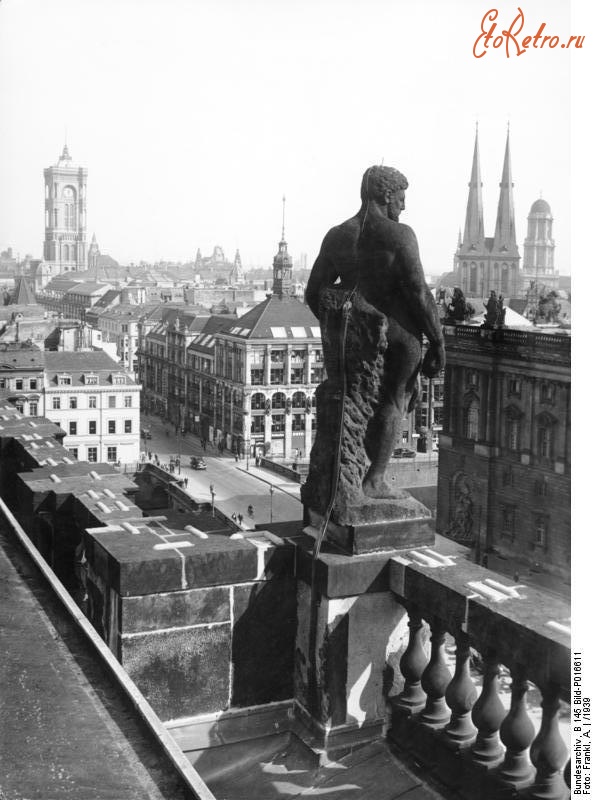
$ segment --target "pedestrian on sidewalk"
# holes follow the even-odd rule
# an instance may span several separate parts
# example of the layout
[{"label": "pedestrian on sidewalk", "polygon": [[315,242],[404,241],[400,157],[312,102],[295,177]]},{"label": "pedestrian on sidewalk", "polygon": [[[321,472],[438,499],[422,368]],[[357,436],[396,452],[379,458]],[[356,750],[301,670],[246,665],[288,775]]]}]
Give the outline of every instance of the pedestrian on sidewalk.
[{"label": "pedestrian on sidewalk", "polygon": [[242,526],[243,520],[243,516],[244,515],[240,514],[238,516],[238,521],[240,526]]},{"label": "pedestrian on sidewalk", "polygon": [[231,518],[235,523],[237,520],[237,515],[234,511],[231,516]]},{"label": "pedestrian on sidewalk", "polygon": [[152,453],[149,449],[148,453],[148,457],[149,463],[152,459]]},{"label": "pedestrian on sidewalk", "polygon": [[184,479],[184,483],[186,489],[188,485],[188,478],[187,475]]}]

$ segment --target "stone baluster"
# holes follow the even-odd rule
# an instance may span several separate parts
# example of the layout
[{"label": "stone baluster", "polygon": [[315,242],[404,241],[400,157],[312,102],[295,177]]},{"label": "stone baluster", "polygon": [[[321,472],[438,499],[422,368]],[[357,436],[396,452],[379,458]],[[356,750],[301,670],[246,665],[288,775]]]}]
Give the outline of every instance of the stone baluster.
[{"label": "stone baluster", "polygon": [[408,612],[409,639],[407,648],[400,660],[400,670],[405,680],[404,688],[394,701],[396,705],[408,709],[414,714],[425,706],[426,696],[421,684],[422,675],[428,661],[424,648],[422,631],[423,627],[422,617],[416,606],[410,605]]},{"label": "stone baluster", "polygon": [[571,759],[569,758],[565,766],[563,774],[564,782],[570,792],[571,784],[572,770]]},{"label": "stone baluster", "polygon": [[502,760],[504,752],[500,741],[499,730],[505,715],[505,711],[499,695],[499,682],[500,668],[495,651],[489,651],[486,655],[484,661],[484,672],[481,693],[472,710],[472,719],[478,730],[476,741],[472,748],[473,759],[481,765],[491,765]]},{"label": "stone baluster", "polygon": [[529,798],[536,800],[564,800],[569,797],[569,791],[566,785],[563,772],[568,752],[559,730],[558,720],[560,705],[560,695],[559,686],[551,685],[542,691],[542,719],[540,729],[532,744],[530,752],[531,760],[537,770],[534,784],[529,793]]},{"label": "stone baluster", "polygon": [[451,679],[451,674],[445,662],[444,653],[445,630],[441,623],[436,621],[431,624],[431,654],[429,662],[422,675],[421,685],[427,696],[426,705],[420,716],[421,722],[428,726],[437,728],[443,726],[448,722],[450,715],[445,699],[445,692]]},{"label": "stone baluster", "polygon": [[476,729],[472,722],[471,715],[472,708],[476,700],[477,692],[470,675],[470,655],[469,638],[466,633],[459,632],[456,637],[456,662],[455,673],[446,690],[445,699],[451,711],[451,718],[445,729],[445,738],[457,746],[467,746],[476,738]]},{"label": "stone baluster", "polygon": [[525,671],[524,667],[517,667],[512,673],[511,707],[500,728],[500,737],[506,748],[505,758],[498,770],[498,775],[504,783],[512,786],[517,789],[523,787],[531,782],[534,772],[529,757],[528,749],[534,737],[535,729],[527,713],[525,696],[528,688],[528,683],[525,677]]}]

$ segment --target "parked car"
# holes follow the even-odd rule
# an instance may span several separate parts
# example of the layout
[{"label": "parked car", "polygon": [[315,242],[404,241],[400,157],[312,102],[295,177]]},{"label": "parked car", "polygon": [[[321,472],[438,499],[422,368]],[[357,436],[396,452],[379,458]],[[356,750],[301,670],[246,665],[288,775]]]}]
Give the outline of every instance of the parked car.
[{"label": "parked car", "polygon": [[190,460],[190,468],[198,470],[206,470],[206,465],[205,460],[201,457],[192,456]]},{"label": "parked car", "polygon": [[401,448],[396,448],[393,452],[393,458],[412,458],[416,456],[416,452],[412,450]]}]

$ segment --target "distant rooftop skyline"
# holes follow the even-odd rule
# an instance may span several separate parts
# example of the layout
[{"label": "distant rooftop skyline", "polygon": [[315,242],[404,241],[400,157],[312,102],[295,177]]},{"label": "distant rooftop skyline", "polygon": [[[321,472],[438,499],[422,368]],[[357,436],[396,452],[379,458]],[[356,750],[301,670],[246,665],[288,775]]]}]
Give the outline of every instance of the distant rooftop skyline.
[{"label": "distant rooftop skyline", "polygon": [[[43,169],[57,162],[66,142],[72,162],[88,169],[88,241],[95,232],[102,250],[124,264],[142,260],[191,262],[198,246],[207,254],[219,243],[232,254],[239,247],[245,267],[271,265],[282,230],[284,195],[286,199],[285,233],[291,255],[306,252],[311,267],[326,230],[358,211],[360,178],[368,164],[384,162],[403,171],[410,183],[402,219],[416,230],[426,273],[439,275],[452,267],[459,228],[463,229],[475,125],[479,121],[485,228],[493,230],[508,122],[512,157],[517,238],[522,253],[530,206],[541,194],[553,209],[557,269],[566,274],[570,265],[570,57],[576,63],[581,53],[534,51],[509,59],[499,50],[479,60],[471,53],[484,11],[469,0],[407,4],[379,0],[315,3],[311,0],[244,4],[234,0],[188,3],[177,0],[89,0],[83,4],[71,0],[6,2],[0,3],[0,82],[6,126],[0,130],[0,248],[40,258],[43,235]],[[549,30],[574,34],[567,4],[544,0],[523,9],[529,29],[545,21]],[[67,42],[84,40],[84,59],[73,60]],[[39,125],[20,125],[24,112],[32,108]]]}]

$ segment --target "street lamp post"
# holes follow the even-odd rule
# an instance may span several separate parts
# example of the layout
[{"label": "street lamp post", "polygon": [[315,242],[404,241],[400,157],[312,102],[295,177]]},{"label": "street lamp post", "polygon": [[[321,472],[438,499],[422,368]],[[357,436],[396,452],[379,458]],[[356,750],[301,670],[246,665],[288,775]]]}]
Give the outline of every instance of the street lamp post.
[{"label": "street lamp post", "polygon": [[270,523],[272,523],[273,519],[273,499],[274,489],[273,485],[269,485],[270,499]]},{"label": "street lamp post", "polygon": [[212,516],[215,517],[215,510],[214,503],[215,493],[214,486],[211,482],[209,489],[210,489],[211,497]]},{"label": "street lamp post", "polygon": [[249,463],[250,455],[251,443],[249,439],[247,439],[245,443],[246,459],[246,471],[249,471]]}]

